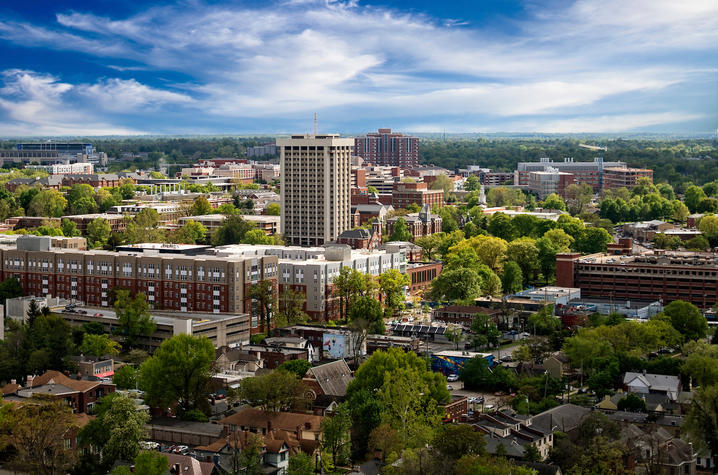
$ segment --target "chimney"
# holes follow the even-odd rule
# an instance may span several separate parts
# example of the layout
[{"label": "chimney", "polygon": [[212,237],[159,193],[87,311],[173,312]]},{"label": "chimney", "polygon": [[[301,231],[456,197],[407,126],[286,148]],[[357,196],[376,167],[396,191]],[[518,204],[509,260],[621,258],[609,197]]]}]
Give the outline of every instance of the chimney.
[{"label": "chimney", "polygon": [[17,383],[16,379],[11,379],[11,384],[17,384]]},{"label": "chimney", "polygon": [[177,463],[173,465],[170,470],[170,473],[179,475],[180,473],[181,475],[181,464]]},{"label": "chimney", "polygon": [[267,433],[271,432],[272,428],[272,425],[271,420],[268,419],[267,422]]},{"label": "chimney", "polygon": [[296,436],[298,441],[300,441],[302,438],[302,429],[301,425],[298,425],[296,428]]},{"label": "chimney", "polygon": [[33,375],[28,375],[27,378],[27,387],[29,388],[33,387],[33,383],[35,376]]}]

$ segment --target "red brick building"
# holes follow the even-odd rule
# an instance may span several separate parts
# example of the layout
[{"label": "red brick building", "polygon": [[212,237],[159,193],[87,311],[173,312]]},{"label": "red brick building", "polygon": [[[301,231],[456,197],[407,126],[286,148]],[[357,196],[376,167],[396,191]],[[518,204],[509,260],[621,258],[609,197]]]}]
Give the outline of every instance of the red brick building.
[{"label": "red brick building", "polygon": [[611,168],[604,168],[603,185],[604,189],[630,188],[634,187],[638,184],[638,180],[642,178],[648,178],[652,183],[653,179],[653,170],[647,169],[611,167]]},{"label": "red brick building", "polygon": [[378,133],[370,133],[365,136],[355,138],[355,142],[354,153],[373,165],[379,165],[394,166],[405,168],[417,167],[419,163],[419,138],[405,135],[394,132],[388,129],[378,129]]},{"label": "red brick building", "polygon": [[706,308],[713,306],[718,300],[718,265],[715,260],[718,255],[711,253],[686,252],[655,250],[637,255],[625,255],[597,254],[582,256],[577,253],[558,254],[556,266],[556,286],[580,288],[582,297],[607,297],[624,300],[659,300],[665,305],[678,299],[690,302],[699,307]]},{"label": "red brick building", "polygon": [[435,205],[444,206],[444,194],[443,190],[429,190],[427,183],[413,183],[403,182],[394,184],[392,194],[392,204],[395,209],[405,208],[411,204],[416,204],[421,207],[428,204],[430,208]]},{"label": "red brick building", "polygon": [[420,263],[407,266],[407,274],[410,279],[410,284],[409,293],[413,294],[417,294],[425,290],[430,287],[433,280],[441,273],[442,267],[442,262],[432,262],[430,263]]}]

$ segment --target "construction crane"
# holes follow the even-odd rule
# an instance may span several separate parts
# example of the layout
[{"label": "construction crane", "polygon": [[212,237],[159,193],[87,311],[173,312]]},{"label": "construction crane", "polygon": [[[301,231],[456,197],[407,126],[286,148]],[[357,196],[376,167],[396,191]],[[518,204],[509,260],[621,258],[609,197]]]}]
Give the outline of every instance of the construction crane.
[{"label": "construction crane", "polygon": [[577,146],[584,148],[600,151],[607,151],[607,147],[603,146],[599,146],[584,144],[580,144]]}]

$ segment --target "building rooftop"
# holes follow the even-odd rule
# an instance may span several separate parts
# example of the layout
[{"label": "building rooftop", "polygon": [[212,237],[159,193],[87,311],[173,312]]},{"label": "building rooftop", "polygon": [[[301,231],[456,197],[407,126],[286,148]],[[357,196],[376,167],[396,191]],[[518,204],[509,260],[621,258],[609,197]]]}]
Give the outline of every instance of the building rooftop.
[{"label": "building rooftop", "polygon": [[673,265],[677,266],[712,267],[718,267],[718,254],[705,252],[675,251],[653,250],[641,254],[635,255],[620,256],[608,254],[593,254],[581,257],[578,261],[581,264],[600,264],[623,265],[631,264],[635,265],[658,266],[669,266]]}]

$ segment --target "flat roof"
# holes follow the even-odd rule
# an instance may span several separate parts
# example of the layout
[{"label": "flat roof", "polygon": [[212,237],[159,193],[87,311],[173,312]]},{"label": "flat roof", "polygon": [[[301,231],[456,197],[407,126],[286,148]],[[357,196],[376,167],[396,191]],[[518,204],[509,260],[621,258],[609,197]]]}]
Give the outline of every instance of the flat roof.
[{"label": "flat roof", "polygon": [[[173,326],[179,320],[192,320],[193,327],[205,324],[209,321],[220,321],[247,314],[210,313],[194,312],[182,312],[180,315],[179,312],[160,312],[151,310],[150,314],[154,321],[159,324]],[[88,312],[84,315],[92,317],[96,314],[101,314],[96,318],[105,318],[113,320],[118,320],[114,309],[102,307],[102,308],[82,306],[76,306],[75,309]],[[61,312],[65,314],[74,314],[71,312]]]},{"label": "flat roof", "polygon": [[718,267],[718,253],[681,251],[658,251],[653,250],[637,255],[629,255],[625,256],[606,254],[595,254],[584,256],[578,259],[578,264],[613,265],[639,265],[656,266],[707,267]]},{"label": "flat roof", "polygon": [[493,357],[493,354],[489,353],[474,352],[470,351],[452,350],[446,350],[440,352],[432,353],[436,356],[459,357],[463,357],[470,358],[480,356],[485,358],[490,356]]}]

